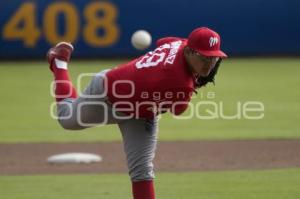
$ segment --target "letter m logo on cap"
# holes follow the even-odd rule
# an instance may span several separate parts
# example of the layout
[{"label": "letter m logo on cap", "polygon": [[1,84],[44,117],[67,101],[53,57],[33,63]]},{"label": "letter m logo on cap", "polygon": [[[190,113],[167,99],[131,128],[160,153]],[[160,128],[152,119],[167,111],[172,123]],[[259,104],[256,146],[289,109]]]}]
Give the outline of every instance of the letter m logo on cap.
[{"label": "letter m logo on cap", "polygon": [[210,37],[209,42],[209,46],[212,47],[218,43],[219,41],[217,37]]}]

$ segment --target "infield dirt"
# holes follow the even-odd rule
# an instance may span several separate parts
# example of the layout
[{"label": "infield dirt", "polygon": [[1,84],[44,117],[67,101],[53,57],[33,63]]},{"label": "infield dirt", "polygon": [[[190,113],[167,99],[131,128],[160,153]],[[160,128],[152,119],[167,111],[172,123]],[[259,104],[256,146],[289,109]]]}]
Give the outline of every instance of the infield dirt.
[{"label": "infield dirt", "polygon": [[[176,172],[181,171],[225,170],[258,169],[281,168],[291,168],[300,167],[300,140],[253,140],[249,141],[198,141],[176,142],[159,142],[154,163],[156,171]],[[44,174],[104,173],[127,172],[125,156],[121,142],[112,142],[110,143],[70,143],[52,144],[48,143],[34,144],[0,144],[0,175],[21,175]],[[56,153],[81,152],[93,153],[103,156],[103,161],[99,163],[85,164],[65,164],[53,165],[46,162],[46,158]]]}]

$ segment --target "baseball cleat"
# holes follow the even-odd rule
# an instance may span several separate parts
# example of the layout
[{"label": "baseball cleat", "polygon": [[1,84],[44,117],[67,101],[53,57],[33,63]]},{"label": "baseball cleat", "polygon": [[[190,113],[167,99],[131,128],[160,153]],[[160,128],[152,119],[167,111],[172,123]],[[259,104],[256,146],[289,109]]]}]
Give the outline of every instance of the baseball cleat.
[{"label": "baseball cleat", "polygon": [[53,70],[51,66],[53,62],[55,59],[60,61],[67,62],[67,64],[70,60],[71,55],[74,48],[71,43],[64,42],[60,42],[54,47],[49,50],[47,54],[48,63],[50,64],[50,68],[53,72]]},{"label": "baseball cleat", "polygon": [[71,43],[65,42],[59,42],[58,45],[57,43],[55,47],[64,46],[69,47],[73,52],[74,48],[73,45]]}]

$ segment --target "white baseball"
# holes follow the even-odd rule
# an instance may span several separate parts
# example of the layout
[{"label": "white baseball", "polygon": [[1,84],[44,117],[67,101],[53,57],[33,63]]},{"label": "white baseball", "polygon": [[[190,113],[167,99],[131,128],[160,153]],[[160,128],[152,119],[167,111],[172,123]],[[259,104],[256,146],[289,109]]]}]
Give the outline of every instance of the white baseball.
[{"label": "white baseball", "polygon": [[134,48],[138,49],[139,50],[143,50],[147,48],[151,45],[152,39],[150,33],[144,30],[139,30],[135,32],[134,32],[131,38],[131,42]]}]

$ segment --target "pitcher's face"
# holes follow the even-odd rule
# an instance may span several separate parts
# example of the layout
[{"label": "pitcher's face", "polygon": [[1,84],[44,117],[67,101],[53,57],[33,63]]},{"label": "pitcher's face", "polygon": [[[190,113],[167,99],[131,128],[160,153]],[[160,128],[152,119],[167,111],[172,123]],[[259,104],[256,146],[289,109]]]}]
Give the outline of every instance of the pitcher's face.
[{"label": "pitcher's face", "polygon": [[204,56],[194,51],[188,55],[187,61],[190,65],[194,71],[196,73],[199,75],[204,77],[209,75],[210,71],[214,68],[219,58],[217,57],[210,57]]}]

